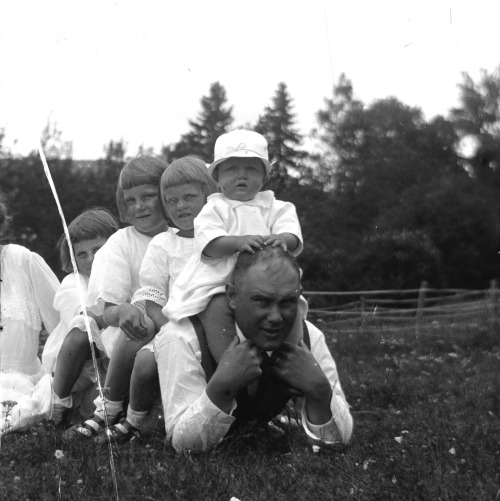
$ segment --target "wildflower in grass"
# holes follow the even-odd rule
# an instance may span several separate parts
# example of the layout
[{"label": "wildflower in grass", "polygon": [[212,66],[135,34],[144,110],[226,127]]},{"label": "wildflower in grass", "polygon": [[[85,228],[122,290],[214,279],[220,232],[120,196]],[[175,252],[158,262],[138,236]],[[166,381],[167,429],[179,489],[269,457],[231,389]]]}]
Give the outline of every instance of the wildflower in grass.
[{"label": "wildflower in grass", "polygon": [[20,480],[21,480],[19,476],[15,476],[14,478],[14,482],[20,482]]},{"label": "wildflower in grass", "polygon": [[392,483],[395,484],[397,483],[397,480],[395,476],[393,476],[392,479]]},{"label": "wildflower in grass", "polygon": [[64,458],[64,454],[62,450],[57,449],[55,452],[54,456],[59,460]]},{"label": "wildflower in grass", "polygon": [[320,447],[316,445],[313,445],[312,448],[313,453],[315,453],[315,454],[319,453],[320,449]]},{"label": "wildflower in grass", "polygon": [[83,480],[82,479],[78,479],[77,481],[77,485],[82,485],[83,484]]},{"label": "wildflower in grass", "polygon": [[401,444],[403,440],[403,437],[401,436],[397,436],[399,437],[395,437],[395,440],[399,443]]},{"label": "wildflower in grass", "polygon": [[451,455],[455,455],[456,453],[456,451],[454,447],[450,448],[449,452]]}]

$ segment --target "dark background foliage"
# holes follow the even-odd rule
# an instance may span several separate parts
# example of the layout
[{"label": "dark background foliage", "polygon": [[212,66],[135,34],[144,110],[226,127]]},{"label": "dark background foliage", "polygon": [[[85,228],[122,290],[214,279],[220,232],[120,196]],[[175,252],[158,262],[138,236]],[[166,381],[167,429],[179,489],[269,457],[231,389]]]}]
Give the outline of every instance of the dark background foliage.
[{"label": "dark background foliage", "polygon": [[[305,289],[313,290],[344,290],[398,288],[417,288],[424,279],[433,287],[486,288],[490,280],[500,276],[500,74],[483,72],[477,83],[466,73],[460,85],[460,105],[450,111],[447,117],[439,116],[427,121],[419,108],[409,106],[392,97],[376,100],[368,105],[355,99],[352,83],[342,74],[317,116],[317,127],[306,138],[297,131],[292,100],[285,82],[280,83],[255,124],[235,124],[224,87],[218,82],[211,84],[208,95],[200,99],[201,110],[177,143],[164,146],[161,153],[169,162],[186,154],[194,154],[211,163],[215,140],[222,133],[238,127],[253,128],[267,137],[274,171],[266,187],[275,191],[277,197],[295,203],[302,226],[305,246],[300,258]],[[14,217],[10,235],[2,236],[40,253],[60,276],[55,244],[62,232],[60,221],[40,160],[35,152],[24,158],[13,158],[8,151],[0,150],[0,188],[6,194]],[[96,161],[74,160],[63,153],[60,131],[50,122],[42,133],[42,141],[68,223],[86,207],[103,205],[116,214],[115,192],[118,173],[128,157],[125,141],[111,141],[104,147],[103,158]],[[472,143],[471,153],[464,155],[462,145]],[[152,150],[141,147],[138,155]]]}]

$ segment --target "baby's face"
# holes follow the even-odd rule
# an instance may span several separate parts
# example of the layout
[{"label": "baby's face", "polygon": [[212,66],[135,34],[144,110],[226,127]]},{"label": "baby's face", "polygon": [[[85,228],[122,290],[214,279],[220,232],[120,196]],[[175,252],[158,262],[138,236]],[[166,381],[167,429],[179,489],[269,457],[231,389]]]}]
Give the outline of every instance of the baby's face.
[{"label": "baby's face", "polygon": [[241,201],[247,201],[253,199],[260,190],[264,181],[264,166],[261,160],[257,158],[252,158],[234,157],[226,160],[218,165],[218,183],[220,191],[229,199]]}]

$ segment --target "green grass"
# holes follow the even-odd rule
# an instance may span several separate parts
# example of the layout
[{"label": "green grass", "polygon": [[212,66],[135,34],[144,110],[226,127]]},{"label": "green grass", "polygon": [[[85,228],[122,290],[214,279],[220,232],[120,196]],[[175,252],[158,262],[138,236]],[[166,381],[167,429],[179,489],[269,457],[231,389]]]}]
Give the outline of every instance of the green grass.
[{"label": "green grass", "polygon": [[[323,323],[355,421],[354,435],[349,447],[323,448],[315,454],[300,429],[286,428],[281,433],[273,429],[245,429],[208,454],[177,456],[165,442],[161,430],[146,437],[142,444],[129,444],[114,452],[119,499],[125,500],[228,500],[233,496],[243,501],[252,500],[489,500],[500,499],[500,396],[500,333],[493,334],[479,327],[458,330],[444,327],[420,334],[386,334],[382,331],[342,334]],[[2,436],[0,452],[0,499],[42,500],[65,499],[106,500],[115,496],[108,449],[79,441],[63,447],[60,431],[45,424],[22,434]],[[62,449],[65,457],[56,460],[56,449]]]}]

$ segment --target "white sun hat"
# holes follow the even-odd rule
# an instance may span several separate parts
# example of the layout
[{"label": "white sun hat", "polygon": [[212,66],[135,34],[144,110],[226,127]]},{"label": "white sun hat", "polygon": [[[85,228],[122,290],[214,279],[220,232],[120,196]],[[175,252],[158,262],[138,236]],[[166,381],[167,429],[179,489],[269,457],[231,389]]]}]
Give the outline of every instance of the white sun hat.
[{"label": "white sun hat", "polygon": [[268,148],[266,139],[260,134],[256,132],[247,130],[235,130],[218,137],[215,144],[214,151],[214,161],[209,167],[209,173],[213,176],[214,171],[217,166],[226,159],[234,157],[257,158],[261,160],[265,167],[268,176],[272,169],[268,159]]}]

